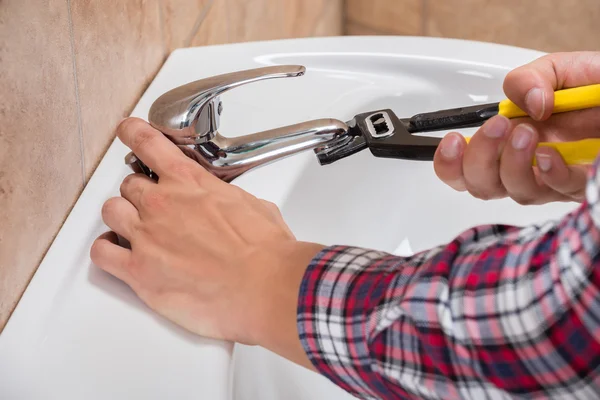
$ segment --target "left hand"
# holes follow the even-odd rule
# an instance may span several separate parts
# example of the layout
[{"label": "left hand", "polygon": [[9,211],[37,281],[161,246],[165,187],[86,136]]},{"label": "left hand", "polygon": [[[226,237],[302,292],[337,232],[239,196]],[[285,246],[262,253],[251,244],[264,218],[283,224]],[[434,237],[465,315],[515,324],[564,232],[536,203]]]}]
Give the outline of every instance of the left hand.
[{"label": "left hand", "polygon": [[[159,132],[142,120],[131,118],[121,123],[117,135],[144,163],[157,172],[160,178],[158,183],[141,174],[131,174],[121,184],[121,197],[110,198],[104,205],[101,216],[112,231],[101,236],[95,241],[91,250],[92,261],[99,267],[127,283],[150,308],[179,325],[199,335],[267,347],[309,365],[301,350],[296,327],[296,311],[298,291],[305,268],[323,246],[297,241],[285,223],[277,207],[215,177],[191,159]],[[118,246],[116,233],[130,241],[131,250]]]},{"label": "left hand", "polygon": [[[468,145],[463,137],[457,133],[450,133],[444,137],[434,157],[434,170],[438,177],[449,186],[458,191],[467,191],[475,197],[486,200],[509,197],[521,204],[541,204],[557,201],[569,201],[582,202],[585,198],[585,190],[589,165],[566,165],[559,153],[550,147],[537,147],[539,142],[558,142],[600,137],[600,113],[598,108],[553,115],[551,106],[554,102],[554,91],[562,89],[600,83],[600,52],[573,52],[551,54],[515,69],[508,74],[504,82],[504,90],[508,98],[528,113],[529,117],[510,120],[502,116],[495,116],[485,123],[473,136]],[[535,157],[538,163],[538,167],[532,167],[531,160]]]}]

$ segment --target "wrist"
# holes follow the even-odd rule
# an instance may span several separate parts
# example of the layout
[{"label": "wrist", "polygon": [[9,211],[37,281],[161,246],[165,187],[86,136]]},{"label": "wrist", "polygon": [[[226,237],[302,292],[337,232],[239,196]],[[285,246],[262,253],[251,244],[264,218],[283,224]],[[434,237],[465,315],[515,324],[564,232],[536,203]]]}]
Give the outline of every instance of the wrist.
[{"label": "wrist", "polygon": [[297,310],[299,290],[306,271],[312,260],[325,246],[309,242],[290,241],[278,244],[269,254],[263,254],[263,261],[258,263],[257,273],[264,278],[261,283],[254,287],[251,301],[256,307],[256,313],[252,325],[251,334],[254,343],[290,360],[307,367],[311,367],[302,347],[297,330]]}]

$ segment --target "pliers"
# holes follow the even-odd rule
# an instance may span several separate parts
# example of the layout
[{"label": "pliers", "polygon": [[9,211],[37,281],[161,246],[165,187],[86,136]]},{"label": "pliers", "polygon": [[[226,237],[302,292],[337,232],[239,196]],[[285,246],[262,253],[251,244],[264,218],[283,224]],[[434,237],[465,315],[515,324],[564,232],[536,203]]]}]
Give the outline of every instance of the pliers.
[{"label": "pliers", "polygon": [[[368,148],[375,157],[432,161],[437,148],[442,138],[413,135],[417,133],[430,132],[481,126],[485,121],[496,115],[502,115],[510,119],[526,117],[527,113],[522,110],[512,101],[506,99],[500,102],[428,112],[401,119],[390,109],[385,109],[356,115],[348,124],[350,134],[346,140],[334,146],[322,148],[315,151],[320,164],[327,165]],[[555,92],[554,114],[586,109],[600,106],[600,84],[560,90]],[[600,139],[586,139],[578,141],[554,143],[542,142],[537,145],[555,148],[567,164],[592,164],[600,152]],[[534,157],[532,165],[537,165]],[[471,137],[466,137],[467,143]]]}]

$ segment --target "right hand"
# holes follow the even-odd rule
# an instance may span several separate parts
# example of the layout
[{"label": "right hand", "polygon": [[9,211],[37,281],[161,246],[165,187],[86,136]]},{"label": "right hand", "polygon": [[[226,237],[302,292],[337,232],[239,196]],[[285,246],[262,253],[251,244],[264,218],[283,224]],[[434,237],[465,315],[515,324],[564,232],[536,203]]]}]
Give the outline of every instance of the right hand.
[{"label": "right hand", "polygon": [[[123,120],[117,130],[118,137],[150,168],[160,176],[157,183],[142,174],[130,174],[121,184],[121,195],[107,200],[102,208],[102,218],[111,230],[97,238],[91,249],[91,258],[95,265],[126,283],[154,311],[184,328],[199,335],[264,347],[309,368],[311,364],[303,350],[298,336],[296,317],[298,294],[304,273],[311,260],[325,246],[297,241],[277,207],[217,178],[188,157],[161,133],[144,121],[134,118]],[[119,246],[117,233],[131,244],[130,248]]]},{"label": "right hand", "polygon": [[[574,52],[550,54],[511,71],[505,79],[504,90],[508,98],[528,113],[530,117],[510,120],[502,116],[495,116],[485,123],[474,135],[468,145],[463,137],[457,133],[450,133],[444,137],[434,157],[434,166],[437,177],[457,191],[467,191],[475,197],[486,200],[509,197],[521,204],[541,204],[553,201],[575,201],[580,202],[584,201],[587,172],[590,167],[581,165],[567,166],[557,151],[547,147],[536,148],[538,143],[544,141],[550,142],[573,141],[588,138],[600,137],[600,108],[596,108],[553,115],[554,91],[562,89],[600,83],[600,52]],[[539,167],[532,167],[531,162],[535,156]]]}]

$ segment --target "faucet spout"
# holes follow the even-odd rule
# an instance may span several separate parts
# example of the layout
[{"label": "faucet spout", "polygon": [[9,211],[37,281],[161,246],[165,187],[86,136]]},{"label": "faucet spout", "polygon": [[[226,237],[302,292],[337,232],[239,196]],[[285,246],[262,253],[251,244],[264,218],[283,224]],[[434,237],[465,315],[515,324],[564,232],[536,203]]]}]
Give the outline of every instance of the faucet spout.
[{"label": "faucet spout", "polygon": [[[228,138],[217,133],[214,139],[208,142],[195,145],[194,150],[200,158],[194,158],[216,176],[227,182],[250,170],[299,153],[308,150],[314,150],[331,145],[348,134],[348,126],[344,122],[333,119],[319,119],[248,135],[240,137]],[[189,146],[186,154],[190,155]]]}]

